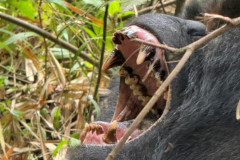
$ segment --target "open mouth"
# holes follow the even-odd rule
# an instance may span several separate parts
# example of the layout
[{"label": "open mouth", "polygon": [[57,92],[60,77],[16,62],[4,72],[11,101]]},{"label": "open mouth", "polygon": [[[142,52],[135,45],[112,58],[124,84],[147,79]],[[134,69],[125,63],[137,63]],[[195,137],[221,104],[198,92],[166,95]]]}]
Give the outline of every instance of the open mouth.
[{"label": "open mouth", "polygon": [[[160,44],[157,38],[149,32],[137,26],[134,25],[126,27],[119,31],[116,31],[112,39],[116,46],[103,65],[102,70],[105,71],[113,67],[120,66],[119,74],[120,78],[119,96],[117,102],[114,114],[110,123],[98,121],[87,125],[86,126],[80,136],[83,144],[100,144],[100,145],[117,143],[122,137],[127,130],[132,121],[140,112],[147,103],[164,80],[165,80],[169,73],[164,54],[164,50],[150,46],[149,46],[130,40],[136,38],[141,39],[156,44]],[[165,107],[168,98],[167,90],[164,95],[156,102],[152,110],[148,114],[139,126],[131,135],[129,139],[134,139],[149,128],[161,115]]]}]

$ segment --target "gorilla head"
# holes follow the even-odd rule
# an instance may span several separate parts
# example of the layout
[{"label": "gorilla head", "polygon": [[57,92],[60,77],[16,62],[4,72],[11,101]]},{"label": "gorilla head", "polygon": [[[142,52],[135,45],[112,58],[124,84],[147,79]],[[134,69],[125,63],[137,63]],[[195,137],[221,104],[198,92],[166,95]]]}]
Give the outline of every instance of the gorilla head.
[{"label": "gorilla head", "polygon": [[[240,130],[240,126],[235,118],[235,110],[240,94],[240,56],[239,41],[240,27],[236,27],[220,36],[204,46],[196,50],[188,62],[178,76],[172,83],[165,95],[159,98],[154,107],[151,113],[147,115],[144,121],[133,133],[130,138],[116,158],[117,159],[183,159],[238,159],[240,155],[238,142],[240,138],[239,134]],[[166,78],[178,59],[169,52],[152,46],[143,45],[131,40],[133,38],[137,38],[149,41],[155,44],[166,44],[169,46],[179,48],[184,46],[205,35],[205,26],[201,23],[160,14],[147,14],[137,18],[126,27],[114,34],[113,41],[116,45],[115,49],[103,65],[104,70],[117,66],[121,66],[119,73],[121,78],[120,81],[119,94],[115,111],[112,119],[113,123],[99,122],[94,122],[87,127],[81,136],[83,145],[70,149],[67,156],[68,159],[105,159],[113,147],[123,135],[132,119],[134,119],[157,89]],[[170,105],[170,109],[167,115],[163,119],[157,120],[166,106],[164,105]]]}]

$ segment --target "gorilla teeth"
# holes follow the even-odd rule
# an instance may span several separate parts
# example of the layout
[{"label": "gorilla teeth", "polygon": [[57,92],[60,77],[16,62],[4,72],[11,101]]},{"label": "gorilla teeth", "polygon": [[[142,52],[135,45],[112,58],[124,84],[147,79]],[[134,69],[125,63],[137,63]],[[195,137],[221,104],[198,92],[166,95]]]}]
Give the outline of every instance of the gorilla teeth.
[{"label": "gorilla teeth", "polygon": [[143,97],[142,105],[145,106],[151,98],[152,97],[146,96]]},{"label": "gorilla teeth", "polygon": [[119,71],[119,75],[122,77],[127,77],[132,71],[133,70],[129,67],[121,67]]},{"label": "gorilla teeth", "polygon": [[147,55],[145,47],[142,47],[141,45],[140,49],[136,62],[138,65],[143,63],[144,62]]},{"label": "gorilla teeth", "polygon": [[103,139],[104,142],[108,144],[113,144],[117,142],[116,134],[117,128],[117,122],[118,121],[114,120],[109,127],[108,131],[104,134]]},{"label": "gorilla teeth", "polygon": [[115,48],[108,57],[104,63],[102,67],[102,71],[104,71],[108,70],[108,69],[113,67],[122,65],[125,61],[125,59],[122,54],[122,53],[119,49],[115,47]]},{"label": "gorilla teeth", "polygon": [[158,79],[156,85],[158,86],[162,85],[163,81],[159,80]]},{"label": "gorilla teeth", "polygon": [[133,38],[137,38],[137,31],[129,28],[123,28],[122,30],[118,31],[117,31],[113,34],[112,41],[116,44],[120,44],[121,46],[122,42],[120,41],[122,41],[126,38],[130,39]]},{"label": "gorilla teeth", "polygon": [[136,62],[138,65],[143,63],[144,61],[148,60],[152,61],[155,54],[155,48],[151,46],[141,46]]},{"label": "gorilla teeth", "polygon": [[92,134],[95,130],[97,135],[105,133],[104,132],[104,131],[101,125],[96,124],[92,123],[94,124],[86,124],[84,128],[84,129],[86,133],[90,131],[92,131]]},{"label": "gorilla teeth", "polygon": [[139,77],[137,75],[133,74],[132,75],[128,75],[125,79],[125,83],[129,85],[134,85],[138,83],[139,81]]},{"label": "gorilla teeth", "polygon": [[141,101],[145,100],[144,99],[144,96],[140,96],[142,95],[138,96],[138,100]]},{"label": "gorilla teeth", "polygon": [[161,79],[160,72],[155,72],[154,76],[155,76],[156,79],[160,80]]},{"label": "gorilla teeth", "polygon": [[159,114],[157,110],[153,108],[150,110],[153,114],[158,116]]},{"label": "gorilla teeth", "polygon": [[130,85],[130,89],[133,90],[138,86],[134,84],[132,85]]},{"label": "gorilla teeth", "polygon": [[134,95],[138,96],[142,96],[144,93],[144,87],[143,86],[138,84],[134,89],[133,92]]},{"label": "gorilla teeth", "polygon": [[113,34],[112,41],[116,44],[122,44],[121,41],[122,40],[124,40],[124,36],[121,31],[117,31]]}]

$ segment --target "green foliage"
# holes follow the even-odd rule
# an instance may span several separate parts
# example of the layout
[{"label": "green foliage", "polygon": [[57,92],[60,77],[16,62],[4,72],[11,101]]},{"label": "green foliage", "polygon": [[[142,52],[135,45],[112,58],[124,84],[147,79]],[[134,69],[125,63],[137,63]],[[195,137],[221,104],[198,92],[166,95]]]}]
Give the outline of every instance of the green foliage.
[{"label": "green foliage", "polygon": [[59,107],[55,107],[52,112],[53,114],[53,125],[56,130],[58,130],[60,126],[60,121],[61,117],[59,116],[61,116],[60,112],[61,114],[60,109]]},{"label": "green foliage", "polygon": [[36,11],[31,0],[8,0],[7,3],[13,7],[14,7],[20,12],[21,16],[32,18],[35,16]]},{"label": "green foliage", "polygon": [[54,158],[57,154],[60,148],[67,144],[68,144],[67,140],[62,140],[57,146],[55,150],[54,149],[53,153]]},{"label": "green foliage", "polygon": [[81,143],[79,139],[74,138],[70,138],[69,143],[68,143],[70,147],[74,147],[80,145]]},{"label": "green foliage", "polygon": [[[3,134],[8,136],[4,137],[6,142],[13,146],[38,148],[29,142],[39,142],[39,128],[43,136],[43,140],[61,140],[51,155],[56,156],[60,150],[64,145],[75,146],[80,144],[79,136],[81,131],[74,132],[73,127],[81,128],[72,124],[76,124],[76,119],[82,119],[83,127],[85,122],[84,115],[87,115],[87,107],[83,108],[83,115],[78,115],[80,105],[87,106],[92,105],[98,118],[101,112],[98,103],[92,98],[93,92],[97,77],[97,67],[81,58],[82,53],[86,54],[94,60],[99,62],[102,44],[103,34],[103,17],[105,9],[105,5],[109,3],[108,17],[107,22],[107,32],[105,50],[108,55],[114,46],[111,41],[112,34],[123,26],[125,22],[120,20],[123,17],[134,13],[131,11],[123,11],[122,2],[118,0],[111,1],[97,0],[92,0],[72,1],[71,5],[79,9],[78,11],[68,6],[64,0],[53,0],[41,1],[41,7],[39,1],[31,0],[5,0],[0,2],[0,11],[19,19],[40,28],[78,48],[77,53],[73,53],[54,43],[44,37],[46,41],[39,35],[17,25],[0,19],[0,98],[0,120],[2,120]],[[60,84],[59,76],[57,69],[61,70],[66,80],[66,84]],[[36,156],[35,153],[29,153],[28,159],[37,159],[39,155]],[[55,62],[48,56],[52,52],[58,62]],[[73,81],[77,81],[77,87],[68,87]],[[38,115],[40,118],[40,122],[36,121]],[[70,125],[69,134],[66,134]],[[70,139],[67,142],[66,137]],[[32,76],[33,80],[28,77]],[[42,149],[40,145],[38,149]],[[57,67],[56,63],[60,64]],[[76,104],[78,100],[79,105]],[[47,51],[48,57],[46,55]]]}]

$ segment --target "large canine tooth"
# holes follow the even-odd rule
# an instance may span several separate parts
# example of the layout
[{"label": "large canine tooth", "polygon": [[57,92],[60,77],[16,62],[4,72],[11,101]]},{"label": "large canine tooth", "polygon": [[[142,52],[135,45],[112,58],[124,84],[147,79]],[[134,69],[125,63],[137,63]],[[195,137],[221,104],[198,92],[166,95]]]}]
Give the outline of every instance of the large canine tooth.
[{"label": "large canine tooth", "polygon": [[101,125],[97,125],[95,131],[96,129],[96,133],[97,135],[105,133],[104,132],[103,127]]},{"label": "large canine tooth", "polygon": [[117,49],[119,48],[115,48],[109,56],[105,61],[102,67],[102,71],[105,71],[113,67],[119,66],[123,64],[125,61],[125,59],[122,54],[120,50]]},{"label": "large canine tooth", "polygon": [[104,134],[103,139],[104,142],[108,144],[113,144],[117,142],[116,134],[117,128],[117,122],[118,121],[114,120],[109,127],[108,131]]},{"label": "large canine tooth", "polygon": [[144,62],[147,55],[145,47],[142,46],[144,45],[142,45],[139,52],[136,62],[138,65],[143,63]]},{"label": "large canine tooth", "polygon": [[144,61],[148,60],[152,61],[153,58],[155,54],[155,48],[151,46],[144,46],[142,45],[139,52],[136,63],[138,64],[142,64]]}]

